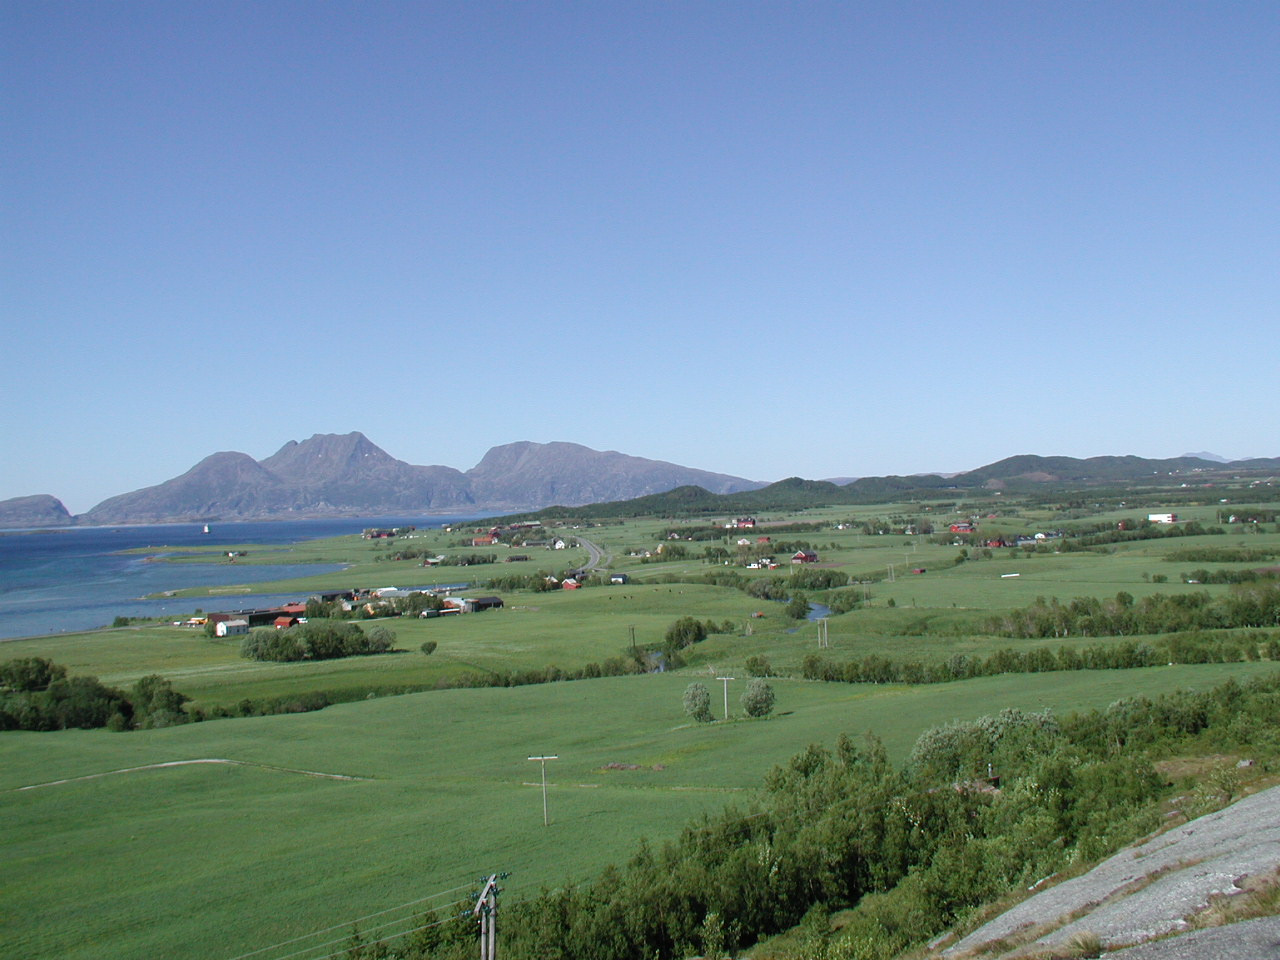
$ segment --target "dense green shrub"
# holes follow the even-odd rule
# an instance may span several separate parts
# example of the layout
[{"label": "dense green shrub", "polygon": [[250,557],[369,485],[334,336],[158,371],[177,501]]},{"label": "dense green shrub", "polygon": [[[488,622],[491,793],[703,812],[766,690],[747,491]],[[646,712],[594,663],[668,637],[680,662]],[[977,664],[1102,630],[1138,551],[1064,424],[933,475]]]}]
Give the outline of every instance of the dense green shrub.
[{"label": "dense green shrub", "polygon": [[750,717],[756,718],[766,716],[773,711],[775,703],[775,695],[771,685],[761,679],[756,678],[749,681],[740,701],[745,713]]},{"label": "dense green shrub", "polygon": [[0,730],[52,731],[75,728],[90,729],[106,727],[115,730],[169,726],[188,722],[192,718],[183,708],[190,698],[172,689],[170,682],[157,675],[141,678],[128,694],[103,684],[93,676],[68,676],[66,668],[43,658],[20,658],[0,664]]},{"label": "dense green shrub", "polygon": [[245,658],[263,661],[291,662],[307,660],[320,660],[388,652],[394,648],[395,633],[381,626],[374,627],[367,635],[358,624],[338,621],[309,621],[286,629],[258,628],[251,630],[242,643],[241,654]]},{"label": "dense green shrub", "polygon": [[686,714],[700,722],[708,722],[713,719],[710,707],[710,694],[705,684],[695,682],[688,685],[683,696],[683,705]]},{"label": "dense green shrub", "polygon": [[673,622],[668,628],[664,636],[664,648],[670,655],[677,654],[682,650],[705,639],[708,634],[707,624],[693,617],[685,616]]},{"label": "dense green shrub", "polygon": [[1041,597],[1030,606],[992,618],[985,624],[989,633],[1018,638],[1152,634],[1221,628],[1267,627],[1280,625],[1280,582],[1273,578],[1262,578],[1234,586],[1226,596],[1215,599],[1206,591],[1181,594],[1151,594],[1135,603],[1129,594],[1122,592],[1109,601],[1090,597],[1077,597],[1066,603]]}]

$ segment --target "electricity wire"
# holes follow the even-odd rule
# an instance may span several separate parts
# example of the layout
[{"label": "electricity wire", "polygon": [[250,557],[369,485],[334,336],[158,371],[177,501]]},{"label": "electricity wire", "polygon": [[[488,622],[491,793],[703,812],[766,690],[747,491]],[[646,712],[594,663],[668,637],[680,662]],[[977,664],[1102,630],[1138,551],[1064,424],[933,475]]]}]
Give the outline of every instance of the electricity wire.
[{"label": "electricity wire", "polygon": [[317,930],[307,934],[244,953],[229,960],[246,960],[264,953],[297,943],[356,923],[452,894],[474,885],[469,883],[452,888],[357,918]]},{"label": "electricity wire", "polygon": [[[453,917],[438,921],[378,940],[360,943],[361,948],[388,942],[403,936],[433,927],[456,921],[459,918]],[[322,957],[312,958],[312,960],[334,960],[334,958],[342,957],[348,953],[349,947],[336,953],[332,953]]]},{"label": "electricity wire", "polygon": [[[336,939],[313,945],[291,953],[276,957],[275,960],[288,960],[325,948],[349,941],[350,936],[344,936]],[[415,919],[411,916],[403,917],[394,920],[388,921],[370,928],[368,933],[401,923],[411,922]],[[413,932],[413,930],[405,930],[384,939],[395,939]],[[442,906],[447,907],[466,902],[466,898],[448,902]],[[446,918],[438,923],[447,922],[453,918]],[[326,931],[320,931],[310,936],[316,936]],[[350,921],[353,928],[357,921]],[[423,929],[434,924],[427,924]],[[337,926],[346,926],[346,924],[341,924]],[[328,928],[332,930],[337,928]]]}]

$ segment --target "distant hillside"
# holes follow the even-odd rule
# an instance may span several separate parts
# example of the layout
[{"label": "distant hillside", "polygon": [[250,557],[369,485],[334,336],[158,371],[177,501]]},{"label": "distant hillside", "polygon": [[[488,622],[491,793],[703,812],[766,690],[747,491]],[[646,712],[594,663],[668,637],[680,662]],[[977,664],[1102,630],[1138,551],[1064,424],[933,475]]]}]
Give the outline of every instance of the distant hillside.
[{"label": "distant hillside", "polygon": [[213,453],[180,476],[155,486],[113,497],[73,519],[53,496],[22,497],[0,503],[0,527],[64,525],[73,522],[99,524],[218,519],[271,519],[306,516],[360,516],[508,512],[514,516],[689,516],[749,513],[836,504],[879,503],[979,490],[1023,492],[1112,487],[1196,485],[1240,477],[1267,479],[1280,473],[1280,458],[1261,458],[1223,463],[1197,456],[1153,460],[1128,455],[1081,458],[1019,455],[958,474],[864,477],[845,483],[794,477],[767,485],[731,476],[569,443],[516,442],[491,448],[477,465],[465,473],[448,466],[417,466],[395,459],[358,432],[343,435],[321,434],[301,442],[291,441],[260,463],[242,452]]},{"label": "distant hillside", "polygon": [[749,491],[719,495],[697,486],[683,487],[629,501],[597,504],[587,507],[555,507],[523,515],[552,519],[623,516],[717,516],[844,504],[879,503],[938,496],[950,490],[959,493],[986,490],[1030,491],[1168,485],[1175,481],[1193,486],[1241,476],[1263,478],[1280,473],[1280,458],[1239,461],[1226,464],[1195,458],[1153,460],[1131,456],[1082,459],[1028,455],[1011,457],[974,470],[951,475],[921,474],[906,476],[864,477],[843,485],[827,481],[810,481],[792,478]]},{"label": "distant hillside", "polygon": [[599,452],[578,444],[560,442],[546,443],[519,442],[492,448],[477,466],[467,472],[476,501],[499,507],[557,504],[574,505],[636,498],[692,484],[714,493],[731,493],[760,485],[740,478],[622,454],[615,451]]},{"label": "distant hillside", "polygon": [[42,494],[15,498],[0,501],[0,527],[35,527],[64,526],[74,522],[72,517],[60,500],[50,495]]},{"label": "distant hillside", "polygon": [[76,519],[80,522],[98,524],[214,519],[254,519],[335,515],[363,516],[534,509],[557,503],[576,505],[603,499],[627,499],[689,483],[702,483],[720,493],[759,486],[752,481],[569,443],[515,443],[491,449],[477,466],[466,473],[448,466],[415,466],[394,458],[357,432],[344,435],[316,435],[302,442],[291,441],[260,463],[244,453],[224,452],[211,455],[180,476],[158,485],[110,498]]},{"label": "distant hillside", "polygon": [[974,481],[1021,479],[1039,482],[1113,483],[1143,480],[1155,476],[1182,476],[1208,472],[1217,473],[1236,465],[1194,457],[1183,457],[1168,459],[1146,459],[1134,456],[1102,456],[1084,459],[1065,457],[1046,457],[1028,455],[1011,457],[978,469],[957,475],[953,480],[964,485]]}]

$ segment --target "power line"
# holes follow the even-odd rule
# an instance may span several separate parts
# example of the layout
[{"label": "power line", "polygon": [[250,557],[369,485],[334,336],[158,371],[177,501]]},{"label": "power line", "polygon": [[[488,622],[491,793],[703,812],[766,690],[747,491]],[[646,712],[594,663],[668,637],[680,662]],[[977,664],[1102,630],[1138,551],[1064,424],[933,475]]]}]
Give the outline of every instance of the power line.
[{"label": "power line", "polygon": [[[449,923],[458,921],[461,917],[450,917],[387,937],[372,941],[361,943],[360,947],[366,947],[388,942],[416,932]],[[348,955],[349,948],[345,948],[337,953],[331,953],[321,957],[313,958],[313,960],[332,960]],[[335,943],[340,941],[332,941]]]},{"label": "power line", "polygon": [[314,931],[310,933],[264,947],[230,958],[230,960],[244,960],[272,950],[287,946],[369,919],[401,909],[443,897],[461,890],[468,889],[473,884],[463,884],[447,890],[398,905],[357,918]]},{"label": "power line", "polygon": [[[474,884],[469,883],[323,928],[310,933],[238,955],[228,960],[244,960],[338,930],[351,927],[361,922],[431,901],[468,888],[474,889]],[[766,810],[735,818],[730,821],[684,829],[684,833],[706,833],[769,816]],[[419,926],[372,941],[364,942],[361,946],[371,946],[392,941],[419,931],[457,921],[461,917],[448,917],[441,920]],[[346,936],[276,957],[272,960],[288,960],[348,941]],[[597,871],[578,880],[562,885],[561,890],[587,884],[600,877]],[[370,932],[413,920],[412,915],[384,922],[369,928]],[[309,960],[333,960],[348,952],[349,946],[340,951]],[[546,892],[545,887],[539,887],[540,892],[529,898],[516,900],[520,904],[527,903]],[[440,906],[447,907],[466,902],[466,897],[452,900]],[[530,883],[520,891],[534,888],[536,884]]]},{"label": "power line", "polygon": [[[274,960],[291,960],[313,951],[322,949],[349,941],[349,935],[307,947],[305,947],[300,950],[274,958]],[[407,922],[412,922],[415,918],[412,915],[376,925],[370,928],[365,932],[374,932],[384,928]],[[413,930],[406,930],[392,935],[386,939],[394,939],[398,937],[405,936]],[[464,898],[444,904],[443,906],[450,906],[461,903],[466,902]],[[456,918],[451,917],[437,922],[442,923]],[[357,921],[350,921],[349,924],[354,929]],[[339,927],[349,925],[342,923]],[[431,926],[435,924],[429,924],[426,926]],[[314,933],[312,936],[319,935]]]}]

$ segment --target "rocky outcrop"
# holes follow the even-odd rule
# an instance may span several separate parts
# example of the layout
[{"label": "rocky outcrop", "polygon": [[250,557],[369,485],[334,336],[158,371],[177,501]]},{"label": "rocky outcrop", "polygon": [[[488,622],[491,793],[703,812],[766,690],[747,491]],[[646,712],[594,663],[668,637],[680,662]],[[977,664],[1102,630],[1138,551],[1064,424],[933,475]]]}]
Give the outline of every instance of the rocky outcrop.
[{"label": "rocky outcrop", "polygon": [[1270,875],[1280,867],[1280,787],[1273,787],[1121,851],[1084,874],[1047,888],[980,927],[943,952],[945,957],[965,957],[989,944],[1024,940],[1023,946],[997,951],[1001,957],[1029,956],[1068,945],[1075,936],[1088,933],[1109,949],[1148,941],[1187,929],[1187,919],[1206,909],[1213,897],[1235,895],[1243,878]]}]

